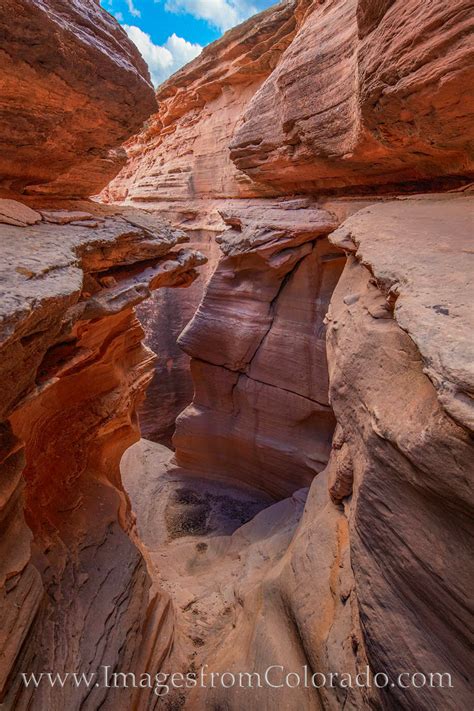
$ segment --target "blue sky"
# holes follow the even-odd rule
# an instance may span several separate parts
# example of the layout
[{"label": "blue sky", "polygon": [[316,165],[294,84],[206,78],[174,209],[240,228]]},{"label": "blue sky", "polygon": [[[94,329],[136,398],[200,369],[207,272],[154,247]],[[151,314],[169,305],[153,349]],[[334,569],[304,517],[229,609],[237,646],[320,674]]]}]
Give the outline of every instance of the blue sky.
[{"label": "blue sky", "polygon": [[158,85],[173,73],[200,53],[202,47],[218,38],[228,29],[274,3],[272,0],[101,0],[101,5],[117,19],[137,46],[148,64],[154,84]]}]

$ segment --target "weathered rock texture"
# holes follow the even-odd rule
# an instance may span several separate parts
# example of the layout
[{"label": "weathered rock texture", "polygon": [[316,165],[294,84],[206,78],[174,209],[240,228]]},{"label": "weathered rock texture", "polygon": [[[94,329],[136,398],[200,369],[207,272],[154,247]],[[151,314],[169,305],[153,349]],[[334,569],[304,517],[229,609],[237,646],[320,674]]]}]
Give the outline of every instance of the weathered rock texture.
[{"label": "weathered rock texture", "polygon": [[288,495],[297,488],[307,485],[326,464],[334,425],[334,417],[328,403],[328,392],[324,318],[331,294],[343,267],[344,255],[323,238],[337,222],[331,214],[304,201],[283,202],[275,208],[252,207],[223,213],[225,221],[233,227],[219,241],[224,252],[193,320],[180,337],[180,345],[191,356],[195,393],[193,404],[180,415],[174,440],[179,465],[201,473],[243,481],[276,496]]},{"label": "weathered rock texture", "polygon": [[147,123],[146,128],[126,144],[128,164],[102,193],[102,199],[153,208],[165,212],[170,221],[190,234],[191,245],[204,253],[210,259],[201,279],[186,293],[158,293],[154,300],[155,308],[146,303],[139,313],[147,334],[147,342],[158,355],[158,368],[140,413],[143,435],[169,443],[177,416],[192,399],[193,390],[188,359],[168,335],[168,324],[171,317],[176,337],[191,319],[203,295],[203,287],[215,268],[219,255],[214,240],[226,227],[218,210],[229,208],[229,200],[264,196],[269,192],[235,167],[230,158],[229,145],[247,104],[275,67],[281,55],[291,42],[297,27],[296,1],[276,6],[226,33],[225,37],[204,49],[200,56],[159,87],[157,94],[159,110]]},{"label": "weathered rock texture", "polygon": [[[121,168],[125,154],[119,144],[139,127],[156,105],[146,66],[118,24],[93,1],[4,2],[0,11],[1,55],[0,246],[1,253],[0,368],[3,390],[0,411],[0,619],[0,706],[7,709],[63,709],[129,707],[139,703],[136,690],[111,691],[104,686],[44,685],[37,689],[22,682],[21,673],[95,671],[103,664],[114,668],[158,670],[172,643],[173,628],[168,597],[153,589],[145,555],[135,530],[129,502],[120,480],[119,461],[125,449],[139,437],[136,408],[153,373],[153,354],[142,345],[143,332],[133,308],[157,288],[189,286],[205,258],[194,250],[179,247],[188,237],[155,215],[132,208],[117,208],[63,197],[94,194]],[[19,194],[37,192],[51,195],[31,198]]]},{"label": "weathered rock texture", "polygon": [[[4,387],[0,433],[3,472],[0,486],[1,578],[0,697],[9,709],[250,708],[457,710],[472,707],[467,677],[471,635],[469,538],[473,511],[468,487],[472,466],[472,361],[470,357],[472,197],[448,194],[397,198],[400,193],[464,188],[471,175],[468,40],[468,3],[334,0],[284,3],[233,30],[158,90],[159,109],[142,132],[127,144],[129,162],[101,197],[122,207],[58,200],[58,194],[85,194],[101,187],[117,163],[103,158],[152,108],[153,99],[142,64],[116,27],[92,2],[65,4],[15,4],[10,39],[30,8],[39,39],[34,48],[32,101],[20,101],[8,82],[29,77],[24,42],[7,41],[7,145],[29,106],[42,107],[48,121],[54,97],[64,96],[55,118],[72,104],[75,129],[56,138],[46,122],[50,151],[40,172],[32,148],[43,140],[21,134],[18,168],[5,167],[4,189],[58,193],[55,197],[0,201],[0,238],[4,260],[0,355]],[[152,373],[152,360],[133,310],[154,288],[190,285],[203,256],[178,244],[189,237],[211,256],[206,293],[180,344],[192,358],[195,398],[178,419],[174,453],[158,444],[142,442],[124,455],[123,473],[135,513],[124,490],[118,464],[124,449],[139,437],[135,408]],[[200,688],[176,691],[161,702],[149,689],[23,688],[18,673],[44,670],[94,672],[104,663],[119,672],[188,672],[208,663],[210,671],[260,671],[280,663],[286,671],[330,674],[387,673],[388,687],[327,684],[319,688]],[[146,423],[157,439],[168,439],[176,409],[190,397],[189,381],[176,393],[172,378],[187,371],[160,316],[150,327],[149,339],[161,350],[161,370],[173,376],[149,401]],[[176,332],[200,297],[199,288],[190,299],[161,298]],[[451,674],[451,686],[399,685],[398,674]],[[149,413],[165,405],[154,426]],[[62,65],[70,72],[59,90]]]},{"label": "weathered rock texture", "polygon": [[[300,489],[290,497],[270,506],[265,498],[246,488],[189,475],[170,461],[170,452],[159,445],[142,440],[128,450],[122,461],[123,478],[137,516],[140,534],[149,549],[157,578],[176,603],[176,645],[165,665],[166,669],[176,669],[183,661],[177,659],[176,648],[184,658],[184,668],[202,668],[217,673],[259,673],[263,681],[266,668],[273,667],[269,675],[270,683],[279,684],[287,673],[298,673],[303,680],[305,665],[309,680],[314,672],[328,675],[342,669],[348,674],[366,673],[367,666],[358,619],[354,580],[350,564],[348,522],[344,513],[329,500],[328,485],[331,468],[317,476],[310,490]],[[303,686],[273,688],[263,683],[259,687],[254,678],[252,688],[223,688],[218,680],[212,689],[209,677],[204,688],[187,691],[185,708],[200,709],[224,705],[228,708],[265,708],[312,709],[369,708],[369,701],[377,708],[378,695],[375,689],[325,688],[323,683],[317,692]],[[167,699],[176,703],[180,693],[171,690]]]},{"label": "weathered rock texture", "polygon": [[[159,87],[157,94],[159,110],[147,123],[146,128],[125,145],[129,159],[127,165],[105,190],[105,197],[118,201],[146,202],[150,204],[186,201],[188,219],[193,217],[193,199],[210,198],[252,197],[266,192],[235,167],[230,158],[229,144],[247,104],[275,67],[279,59],[294,37],[297,25],[296,2],[288,2],[274,7],[233,29],[222,38],[204,49],[198,57]],[[200,209],[207,208],[198,202]]]},{"label": "weathered rock texture", "polygon": [[[331,401],[338,424],[328,468],[313,481],[302,518],[289,543],[280,539],[278,549],[268,552],[275,540],[258,520],[268,515],[273,531],[286,532],[284,509],[267,510],[233,535],[247,539],[238,549],[245,563],[237,578],[228,583],[233,591],[232,623],[219,632],[218,646],[210,645],[205,661],[215,671],[257,670],[262,674],[273,663],[298,672],[306,664],[313,673],[346,673],[383,672],[390,678],[386,689],[354,688],[278,690],[273,699],[294,708],[382,708],[397,709],[464,708],[473,702],[469,682],[469,646],[472,639],[472,611],[470,587],[473,572],[470,550],[472,531],[472,402],[474,374],[467,339],[472,328],[473,254],[471,245],[473,199],[446,197],[399,200],[366,208],[347,220],[329,239],[352,254],[331,300],[328,317],[328,355]],[[237,692],[221,689],[193,692],[190,703],[253,709],[272,702],[272,689]],[[211,541],[202,566],[212,570],[217,589],[226,589],[225,548]],[[451,675],[452,686],[433,688],[420,686],[420,676],[440,673]],[[266,561],[265,552],[273,561],[270,567],[260,566],[246,544],[249,539]],[[419,672],[412,686],[405,675]],[[330,501],[344,501],[344,509]]]},{"label": "weathered rock texture", "polygon": [[105,200],[141,204],[165,211],[170,221],[191,233],[191,242],[210,258],[207,272],[191,291],[181,294],[158,294],[155,309],[145,305],[143,317],[149,343],[158,354],[158,369],[140,416],[145,434],[154,439],[168,441],[177,415],[188,404],[192,391],[188,360],[170,343],[162,313],[172,316],[177,332],[186,325],[201,300],[203,287],[218,261],[211,245],[225,227],[218,212],[229,208],[229,203],[297,192],[359,194],[369,191],[408,191],[460,185],[472,179],[472,61],[469,38],[471,27],[468,2],[461,0],[452,3],[408,4],[401,2],[371,3],[353,0],[312,3],[303,0],[280,4],[227,33],[225,37],[206,48],[201,55],[162,85],[157,92],[159,111],[149,120],[146,129],[127,143],[128,163],[102,194]]},{"label": "weathered rock texture", "polygon": [[[248,405],[240,395],[232,401],[228,394],[226,379],[238,382],[242,378],[223,367],[242,355],[248,342],[242,338],[226,351],[227,340],[213,351],[219,366],[198,362],[192,367],[196,385],[195,401],[178,422],[176,455],[146,441],[128,451],[122,463],[124,479],[159,581],[176,602],[176,647],[166,662],[165,669],[205,667],[217,673],[259,672],[263,679],[267,668],[279,664],[287,672],[316,674],[321,688],[223,688],[221,684],[187,691],[186,707],[263,708],[282,704],[288,708],[329,709],[401,708],[418,709],[469,707],[472,697],[468,681],[472,612],[470,604],[472,509],[472,399],[474,375],[467,336],[472,328],[473,253],[470,247],[474,199],[447,195],[418,197],[376,204],[355,213],[330,235],[330,242],[349,253],[348,261],[331,299],[328,315],[329,396],[338,422],[328,467],[316,476],[309,491],[302,490],[250,518],[258,507],[257,495],[235,487],[237,480],[283,496],[274,449],[288,450],[287,488],[300,486],[298,424],[292,421],[291,398],[279,400],[265,429],[266,438],[248,454],[237,422],[233,431],[226,422],[233,403],[238,418]],[[213,318],[213,329],[219,339],[218,307],[230,320],[229,289],[214,290],[213,281],[222,277],[225,257],[217,268],[199,312],[182,339],[185,344],[197,343]],[[240,443],[224,466],[219,430],[214,460],[201,444],[217,422]],[[320,682],[332,674],[362,678],[362,686]],[[222,244],[229,254],[249,236],[230,232]],[[317,444],[322,425],[316,416],[306,428]],[[188,453],[186,428],[199,432],[198,445]],[[312,371],[298,365],[306,386],[319,384]],[[377,672],[389,675],[387,686],[378,690],[372,679]],[[252,271],[243,267],[259,294],[266,293]],[[268,333],[276,337],[283,322],[276,315]],[[293,340],[297,360],[299,332],[288,328]],[[420,684],[421,675],[434,678],[434,687]],[[241,259],[257,257],[251,249]],[[312,340],[310,350],[316,357],[318,349]],[[281,682],[277,668],[271,681]],[[272,375],[284,382],[277,367]],[[435,681],[443,673],[444,688]],[[314,250],[327,242],[319,238]],[[291,423],[285,432],[279,422]],[[451,268],[452,281],[443,277]],[[230,471],[227,482],[217,481]],[[413,685],[407,678],[416,672]]]},{"label": "weathered rock texture", "polygon": [[469,541],[472,531],[472,454],[474,374],[470,334],[472,330],[473,261],[472,238],[474,200],[463,198],[394,201],[361,211],[347,221],[330,239],[353,253],[336,288],[328,315],[328,354],[331,402],[342,431],[340,439],[347,448],[347,457],[336,477],[351,465],[354,491],[349,518],[352,563],[367,654],[372,667],[390,669],[393,675],[412,669],[423,673],[445,671],[452,675],[453,689],[390,688],[383,693],[390,708],[462,707],[471,704],[468,664],[472,617],[469,588],[473,573]]},{"label": "weathered rock texture", "polygon": [[185,325],[191,320],[202,297],[205,286],[218,259],[219,247],[210,236],[212,231],[198,230],[186,230],[190,240],[188,248],[200,251],[208,261],[199,269],[200,277],[183,290],[167,289],[160,289],[152,293],[151,297],[137,306],[137,314],[145,332],[145,343],[156,355],[153,377],[146,391],[146,397],[139,407],[140,429],[143,437],[172,446],[172,437],[174,433],[176,419],[183,409],[193,400],[193,385],[190,373],[189,356],[178,346],[178,338]]},{"label": "weathered rock texture", "polygon": [[124,164],[125,154],[119,145],[139,128],[156,106],[147,68],[137,49],[114,19],[100,8],[96,0],[69,1],[63,0],[2,0],[0,17],[0,188],[18,192],[61,194],[69,196],[87,196],[99,192]]},{"label": "weathered rock texture", "polygon": [[424,2],[399,0],[384,2],[365,0],[331,0],[312,3],[291,44],[281,61],[250,102],[231,143],[231,157],[237,167],[254,180],[279,191],[361,190],[370,187],[403,185],[402,190],[413,189],[417,184],[448,185],[473,180],[472,139],[473,76],[472,51],[472,16],[470,2],[466,0]]},{"label": "weathered rock texture", "polygon": [[[107,190],[106,199],[159,207],[185,230],[210,225],[223,252],[194,317],[179,342],[192,359],[194,402],[177,418],[174,455],[146,444],[124,461],[124,472],[159,579],[176,602],[177,646],[185,661],[171,654],[166,667],[208,664],[214,671],[261,671],[272,664],[324,673],[387,673],[387,688],[268,689],[195,689],[185,697],[188,708],[322,708],[454,709],[471,705],[466,670],[471,636],[469,538],[472,506],[467,487],[472,474],[472,357],[468,335],[473,290],[468,261],[473,207],[469,197],[436,195],[394,200],[398,194],[465,190],[472,177],[472,67],[469,3],[334,0],[281,6],[230,33],[165,84],[158,93],[160,109],[145,131],[128,144],[129,163]],[[216,513],[217,488],[234,486],[237,481],[282,500],[231,532]],[[451,674],[452,687],[400,687],[398,674]],[[259,50],[270,25],[277,41],[258,58],[249,45]],[[176,526],[187,515],[192,527]]]},{"label": "weathered rock texture", "polygon": [[[60,696],[46,685],[35,691],[22,688],[19,671],[96,669],[102,664],[115,666],[157,665],[168,645],[153,649],[153,628],[163,613],[161,598],[149,595],[150,579],[135,537],[129,503],[120,481],[119,462],[125,448],[139,437],[135,409],[152,374],[153,354],[141,345],[143,333],[132,307],[159,286],[184,286],[195,278],[202,258],[194,251],[173,248],[187,238],[155,217],[133,209],[120,209],[87,203],[71,203],[56,209],[38,209],[34,226],[0,225],[2,272],[1,370],[4,387],[2,402],[2,456],[5,464],[2,498],[2,607],[1,690],[8,706],[41,708],[80,707],[89,691],[68,686]],[[105,703],[106,688],[92,691],[93,704]]]}]

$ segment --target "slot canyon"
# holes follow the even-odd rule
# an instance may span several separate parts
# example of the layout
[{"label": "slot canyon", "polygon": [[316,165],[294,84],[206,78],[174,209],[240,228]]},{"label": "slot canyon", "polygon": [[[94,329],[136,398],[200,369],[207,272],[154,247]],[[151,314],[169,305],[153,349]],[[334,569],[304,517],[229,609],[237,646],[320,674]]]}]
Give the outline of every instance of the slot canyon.
[{"label": "slot canyon", "polygon": [[[474,377],[473,352],[473,15],[470,0],[284,0],[226,32],[155,90],[146,63],[121,26],[94,0],[2,0],[0,8],[0,367],[2,378],[0,433],[0,709],[7,711],[177,711],[467,710],[472,708],[472,594]],[[103,669],[120,684],[25,684],[25,675],[51,673],[97,674]],[[438,685],[394,682],[410,675],[447,675],[453,683]],[[242,673],[264,677],[270,668],[272,684],[233,685],[224,681]],[[330,678],[336,683],[282,683],[278,672]],[[171,683],[199,675],[204,669],[208,684]],[[366,674],[373,683],[356,685],[344,680]]]}]

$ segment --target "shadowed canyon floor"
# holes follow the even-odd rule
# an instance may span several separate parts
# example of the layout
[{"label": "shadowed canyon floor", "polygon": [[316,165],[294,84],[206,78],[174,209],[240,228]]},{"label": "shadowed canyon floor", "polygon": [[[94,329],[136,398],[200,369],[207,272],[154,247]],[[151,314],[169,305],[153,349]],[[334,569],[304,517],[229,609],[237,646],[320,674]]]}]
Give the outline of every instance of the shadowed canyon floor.
[{"label": "shadowed canyon floor", "polygon": [[[7,0],[0,6],[0,251],[0,376],[0,709],[7,711],[241,711],[399,711],[458,711],[473,708],[470,661],[473,633],[472,593],[474,380],[472,340],[474,291],[473,102],[470,2],[405,0],[288,0],[236,26],[153,92],[146,65],[120,25],[94,0]],[[159,675],[163,692],[170,674],[260,674],[280,667],[289,672],[339,676],[337,683],[239,686],[207,683],[162,693],[132,680]],[[22,674],[96,674],[104,667],[120,677],[118,684],[26,683]],[[387,685],[342,683],[341,675],[364,675],[387,674]],[[451,683],[398,683],[408,675],[447,675]]]},{"label": "shadowed canyon floor", "polygon": [[[173,460],[173,453],[164,446],[143,440],[126,451],[121,464],[123,481],[137,518],[138,531],[150,554],[156,584],[171,595],[176,612],[175,633],[179,640],[179,655],[185,655],[185,669],[199,669],[206,663],[210,654],[238,624],[240,634],[244,631],[241,616],[247,591],[256,586],[283,555],[289,544],[303,512],[307,489],[300,490],[290,499],[275,503],[260,491],[194,475],[177,467]],[[171,670],[176,663],[171,653],[168,663]],[[179,695],[175,691],[169,700]]]}]

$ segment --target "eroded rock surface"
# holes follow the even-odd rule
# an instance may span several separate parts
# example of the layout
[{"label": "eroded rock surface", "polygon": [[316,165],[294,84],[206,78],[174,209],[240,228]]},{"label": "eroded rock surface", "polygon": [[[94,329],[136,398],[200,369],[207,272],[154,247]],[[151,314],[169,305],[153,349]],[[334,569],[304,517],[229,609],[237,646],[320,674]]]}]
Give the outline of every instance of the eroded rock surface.
[{"label": "eroded rock surface", "polygon": [[[466,184],[472,175],[468,3],[334,0],[284,3],[235,28],[159,89],[159,110],[127,145],[128,164],[102,194],[103,201],[125,203],[120,208],[58,197],[94,193],[118,170],[119,145],[155,107],[145,67],[117,24],[92,1],[7,2],[0,14],[5,41],[2,105],[5,126],[0,208],[3,296],[0,349],[4,388],[0,432],[0,605],[0,698],[8,709],[224,708],[395,709],[471,708],[467,668],[472,614],[469,605],[473,378],[469,350],[472,208]],[[346,673],[385,672],[394,682],[399,673],[451,674],[452,684],[442,687],[324,685],[320,688],[198,688],[160,700],[148,689],[24,688],[19,671],[95,671],[104,664],[123,672],[187,672],[207,663],[212,671],[260,671],[281,663],[288,672]],[[134,309],[137,304],[150,324],[148,339],[160,352],[160,366],[144,423],[157,439],[169,439],[174,417],[192,396],[186,356],[178,356],[168,322],[177,333],[194,311],[208,281],[203,300],[180,342],[192,359],[195,398],[177,420],[176,452],[143,441],[124,455],[123,472],[133,511],[118,469],[123,451],[139,437],[136,409],[154,371]],[[210,259],[205,281],[179,300],[166,290],[148,307],[140,305],[154,288],[190,285],[204,259],[195,249],[201,245]],[[418,192],[421,185],[433,192],[441,187],[467,193],[394,199],[398,193]],[[53,197],[19,198],[18,193],[51,193]]]},{"label": "eroded rock surface", "polygon": [[180,337],[180,345],[193,358],[191,367],[195,386],[194,402],[178,418],[174,441],[178,465],[204,475],[232,478],[260,488],[276,497],[284,496],[309,483],[326,464],[335,422],[327,398],[327,374],[324,319],[329,299],[343,267],[344,255],[324,238],[337,222],[332,214],[302,201],[287,201],[266,208],[250,207],[223,213],[224,220],[232,227],[219,241],[224,254],[209,282],[205,296],[191,322]]},{"label": "eroded rock surface", "polygon": [[[1,81],[0,236],[1,263],[0,364],[3,387],[0,411],[0,530],[1,534],[0,579],[0,706],[7,709],[113,708],[118,701],[128,706],[138,703],[136,690],[110,692],[104,685],[44,684],[39,687],[23,684],[21,674],[89,669],[95,673],[101,665],[158,670],[172,643],[173,623],[168,596],[153,589],[144,550],[136,534],[129,501],[120,480],[119,463],[123,451],[139,437],[136,409],[153,374],[153,354],[142,345],[143,332],[133,309],[156,288],[189,286],[205,258],[195,250],[179,246],[189,238],[162,219],[139,209],[104,206],[87,200],[64,200],[64,196],[83,196],[99,191],[123,164],[125,154],[119,144],[139,127],[156,105],[146,65],[117,22],[93,0],[78,2],[4,2],[0,11],[2,74]],[[48,197],[25,197],[27,193],[49,193]]]},{"label": "eroded rock surface", "polygon": [[[6,475],[1,504],[4,540],[2,606],[5,635],[2,639],[1,687],[7,707],[15,698],[19,709],[33,702],[35,708],[57,708],[65,702],[78,709],[90,691],[69,686],[61,697],[46,685],[34,692],[22,687],[18,672],[50,669],[61,672],[74,668],[142,664],[157,665],[168,646],[165,640],[157,652],[147,637],[163,611],[163,599],[149,594],[150,578],[134,532],[129,503],[120,480],[118,465],[123,452],[139,435],[134,411],[152,374],[153,354],[141,345],[143,333],[132,307],[160,286],[185,286],[197,276],[196,268],[204,259],[199,253],[178,247],[187,237],[157,218],[141,211],[74,202],[56,209],[40,204],[35,211],[41,221],[27,226],[0,225],[2,272],[1,364],[4,387],[2,402],[2,451]],[[94,704],[106,703],[106,688],[93,691]],[[140,636],[146,656],[136,647]]]},{"label": "eroded rock surface", "polygon": [[174,75],[158,88],[157,95],[159,110],[149,121],[143,131],[127,143],[128,164],[110,184],[103,195],[108,199],[152,204],[187,200],[188,211],[193,209],[192,199],[243,197],[265,194],[265,189],[255,185],[244,173],[236,169],[230,158],[229,143],[247,104],[264,80],[273,70],[283,52],[289,45],[296,31],[297,19],[295,13],[296,1],[277,5],[227,32],[224,37],[206,47],[198,57]]},{"label": "eroded rock surface", "polygon": [[148,70],[137,49],[117,22],[93,0],[74,2],[64,0],[3,0],[0,9],[0,58],[2,70],[0,80],[0,189],[18,192],[60,194],[68,196],[88,196],[99,192],[124,164],[126,155],[119,145],[140,127],[156,106]]},{"label": "eroded rock surface", "polygon": [[[241,525],[215,506],[223,491],[235,502],[250,494],[231,489],[237,480],[272,491],[266,475],[246,476],[245,445],[235,449],[232,478],[219,482],[221,459],[211,460],[204,448],[195,447],[185,469],[175,466],[180,459],[180,429],[217,411],[222,430],[227,425],[225,376],[235,384],[236,377],[221,365],[195,364],[196,400],[178,423],[176,454],[145,441],[129,450],[122,463],[125,481],[159,580],[176,603],[177,648],[166,661],[165,668],[205,668],[217,673],[258,672],[263,679],[268,667],[309,675],[370,678],[377,672],[388,675],[388,686],[340,684],[290,688],[207,686],[186,691],[185,707],[263,708],[280,703],[291,709],[454,708],[469,706],[470,577],[472,433],[468,420],[470,373],[466,367],[469,345],[464,339],[472,316],[465,307],[473,290],[470,239],[473,199],[453,196],[424,196],[373,205],[353,214],[328,239],[348,251],[348,260],[330,301],[328,316],[329,395],[337,423],[328,464],[305,489],[263,510]],[[298,426],[279,431],[276,407],[267,431],[277,435],[280,448],[293,446]],[[211,280],[199,319],[228,304],[221,294],[206,302],[213,294]],[[244,230],[241,238],[231,231],[223,249],[234,256],[241,241],[255,257]],[[425,276],[442,274],[452,258],[465,255],[445,284]],[[444,394],[453,391],[453,374],[464,409],[458,410]],[[273,463],[269,436],[265,459],[259,460],[260,472]],[[418,686],[421,675],[435,678],[435,687]],[[449,372],[443,368],[447,341],[452,351]],[[305,384],[314,384],[314,375],[300,365]],[[318,420],[307,427],[314,439],[322,430]],[[436,687],[437,675],[450,675],[451,683]],[[232,353],[221,347],[214,352],[221,361]],[[417,672],[416,684],[410,684],[407,676]],[[298,355],[298,330],[292,342]],[[285,422],[292,417],[286,400]],[[293,471],[299,459],[292,451]]]},{"label": "eroded rock surface", "polygon": [[[176,345],[177,336],[191,319],[203,295],[203,290],[217,263],[220,253],[215,239],[227,228],[218,210],[229,208],[229,200],[238,204],[244,197],[253,200],[270,192],[235,167],[230,158],[229,144],[248,102],[274,68],[293,37],[297,27],[296,1],[275,6],[226,33],[225,37],[206,47],[198,57],[158,88],[157,97],[159,108],[141,132],[125,144],[129,162],[101,194],[102,200],[143,206],[164,212],[173,225],[189,233],[191,246],[208,256],[208,266],[201,270],[201,278],[186,292],[158,292],[151,301],[144,304],[139,311],[149,345],[158,355],[156,373],[140,411],[142,431],[145,437],[170,444],[176,418],[192,399],[193,389],[188,357]],[[168,332],[171,320],[173,333]]]},{"label": "eroded rock surface", "polygon": [[291,44],[278,65],[251,100],[231,143],[231,157],[237,167],[255,181],[279,191],[289,191],[364,190],[371,186],[397,185],[402,192],[419,184],[448,185],[472,181],[472,114],[473,110],[471,41],[472,19],[469,0],[457,0],[447,3],[436,0],[427,5],[416,0],[375,3],[353,0],[332,0],[311,5]]},{"label": "eroded rock surface", "polygon": [[[429,3],[336,1],[293,5],[294,22],[270,70],[251,80],[224,82],[236,63],[225,56],[226,38],[164,85],[159,117],[129,147],[129,165],[110,187],[109,198],[162,207],[187,230],[207,221],[223,252],[196,313],[179,342],[192,359],[194,402],[178,417],[174,454],[148,449],[146,468],[167,502],[176,505],[173,487],[187,475],[190,489],[243,482],[281,499],[222,541],[205,528],[168,541],[163,528],[147,542],[156,561],[167,562],[158,576],[177,602],[176,620],[187,665],[208,663],[214,671],[263,670],[272,664],[321,672],[388,673],[389,687],[279,690],[275,700],[271,690],[197,689],[184,698],[189,707],[261,708],[275,703],[290,708],[456,708],[470,706],[467,665],[472,612],[469,608],[469,550],[472,466],[471,276],[472,197],[436,195],[386,201],[382,194],[467,190],[472,176],[472,111],[469,8],[467,2]],[[451,674],[452,687],[400,688],[398,673]],[[304,512],[296,513],[286,497],[310,485]],[[211,56],[221,61],[216,84],[207,85]],[[137,511],[151,510],[144,498],[132,493]],[[185,600],[178,588],[183,580],[193,596]],[[207,505],[190,495],[201,517]],[[325,313],[330,335],[325,345]],[[325,215],[321,233],[313,230]],[[210,146],[212,130],[219,140]]]},{"label": "eroded rock surface", "polygon": [[372,668],[387,668],[395,675],[413,669],[426,674],[443,671],[451,674],[453,688],[391,688],[383,693],[390,708],[429,708],[434,705],[454,708],[471,704],[467,664],[472,613],[469,590],[473,571],[469,553],[472,515],[472,342],[466,340],[472,327],[472,309],[467,308],[474,292],[472,261],[473,198],[402,200],[364,210],[348,220],[330,239],[354,251],[336,288],[328,314],[328,354],[331,402],[340,427],[352,467],[354,492],[349,516],[351,555],[367,654]]},{"label": "eroded rock surface", "polygon": [[[343,509],[334,506],[328,495],[328,480],[334,468],[334,461],[314,481],[310,490],[302,489],[272,506],[258,491],[193,475],[176,467],[170,450],[143,440],[127,450],[122,462],[123,477],[139,522],[139,530],[149,550],[159,585],[170,594],[176,605],[176,645],[163,668],[205,669],[218,674],[260,674],[262,681],[270,667],[268,678],[275,686],[253,683],[252,688],[223,688],[218,682],[185,692],[185,708],[204,708],[224,704],[230,709],[273,707],[327,709],[378,707],[380,702],[376,689],[325,687],[320,677],[344,669],[346,674],[368,673],[359,621],[355,585],[350,563],[348,521]],[[305,677],[305,666],[308,679],[316,672],[321,688],[317,691],[303,684],[293,688],[277,686],[288,672]],[[170,511],[183,516],[188,525],[176,537],[175,518],[165,515]],[[178,690],[169,691],[167,702],[177,702]]]},{"label": "eroded rock surface", "polygon": [[[356,259],[370,268],[376,283],[387,296],[386,314],[393,308],[396,321],[415,343],[423,360],[423,371],[430,379],[444,408],[455,421],[467,428],[474,429],[472,394],[474,390],[474,369],[471,357],[471,336],[474,320],[471,301],[473,257],[472,231],[474,224],[474,211],[472,197],[454,197],[449,195],[409,199],[371,206],[351,217],[331,237],[331,241],[349,251],[355,250]],[[373,316],[383,318],[384,312],[378,313],[373,309]]]},{"label": "eroded rock surface", "polygon": [[452,3],[431,2],[429,7],[401,2],[373,3],[353,0],[312,3],[302,0],[279,4],[227,33],[157,89],[159,109],[142,132],[126,143],[128,163],[102,194],[103,200],[141,204],[163,211],[173,224],[189,232],[192,243],[209,257],[209,266],[195,287],[186,293],[158,293],[153,310],[147,303],[141,312],[149,343],[159,354],[157,372],[141,412],[143,431],[151,438],[169,443],[176,417],[193,396],[188,361],[165,335],[164,313],[172,317],[177,333],[189,322],[203,295],[203,288],[218,260],[214,239],[226,229],[219,212],[238,202],[265,206],[264,196],[334,192],[359,195],[369,192],[404,192],[462,185],[472,179],[472,111],[469,2],[462,0]]}]

